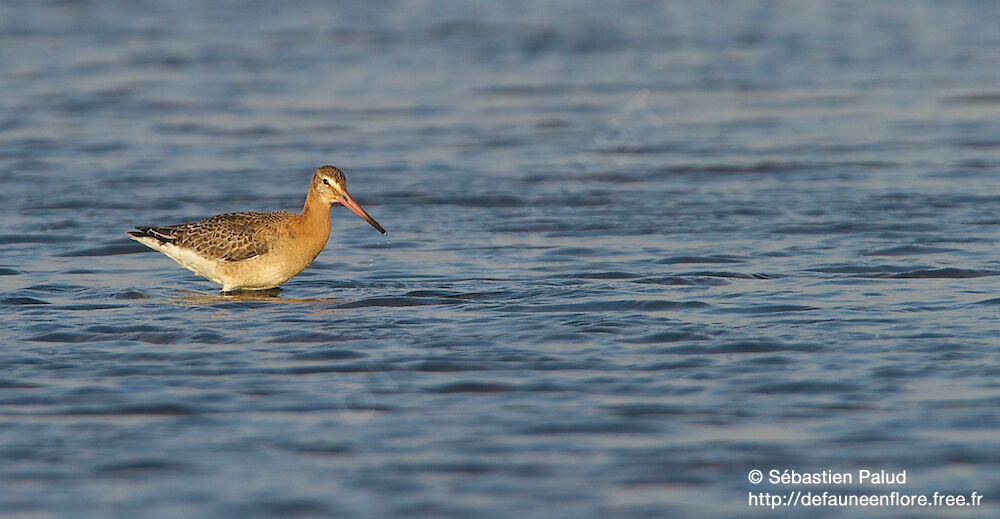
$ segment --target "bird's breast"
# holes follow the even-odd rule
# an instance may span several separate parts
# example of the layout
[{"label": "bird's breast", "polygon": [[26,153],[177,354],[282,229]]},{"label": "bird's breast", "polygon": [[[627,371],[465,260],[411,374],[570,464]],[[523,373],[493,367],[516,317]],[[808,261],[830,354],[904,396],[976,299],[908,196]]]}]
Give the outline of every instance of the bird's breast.
[{"label": "bird's breast", "polygon": [[309,221],[312,219],[302,219],[293,223],[288,229],[287,239],[284,240],[283,255],[293,264],[303,269],[313,261],[326,246],[330,233],[329,218],[327,214],[327,218],[316,221]]}]

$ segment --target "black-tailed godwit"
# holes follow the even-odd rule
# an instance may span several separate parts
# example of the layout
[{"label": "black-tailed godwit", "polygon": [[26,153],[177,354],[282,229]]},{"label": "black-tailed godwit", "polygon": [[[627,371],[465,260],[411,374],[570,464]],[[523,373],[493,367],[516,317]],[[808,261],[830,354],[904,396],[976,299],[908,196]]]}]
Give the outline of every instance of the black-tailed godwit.
[{"label": "black-tailed godwit", "polygon": [[277,287],[309,266],[326,245],[330,234],[330,206],[335,203],[343,204],[382,233],[387,232],[347,193],[344,174],[338,169],[327,165],[315,170],[301,214],[281,212],[242,212],[222,214],[191,223],[159,227],[141,226],[128,233],[131,238],[166,255],[187,269],[221,285],[223,292],[242,290],[263,290]]}]

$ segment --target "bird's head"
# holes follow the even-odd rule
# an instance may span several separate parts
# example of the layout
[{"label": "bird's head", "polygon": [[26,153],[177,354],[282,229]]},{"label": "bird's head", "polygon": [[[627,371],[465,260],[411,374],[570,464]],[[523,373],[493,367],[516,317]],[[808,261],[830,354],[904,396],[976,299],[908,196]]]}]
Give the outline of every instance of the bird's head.
[{"label": "bird's head", "polygon": [[383,234],[387,232],[349,195],[346,189],[346,182],[344,174],[336,167],[325,165],[315,171],[310,188],[322,201],[329,205],[339,203],[345,206]]}]

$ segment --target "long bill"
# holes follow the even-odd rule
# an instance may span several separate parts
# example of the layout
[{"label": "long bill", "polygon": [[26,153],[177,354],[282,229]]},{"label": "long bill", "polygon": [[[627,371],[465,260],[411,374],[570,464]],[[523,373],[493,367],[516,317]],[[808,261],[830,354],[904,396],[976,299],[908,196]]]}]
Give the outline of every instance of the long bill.
[{"label": "long bill", "polygon": [[346,191],[343,191],[339,200],[340,203],[345,206],[375,228],[382,234],[386,234],[387,231],[376,222]]}]

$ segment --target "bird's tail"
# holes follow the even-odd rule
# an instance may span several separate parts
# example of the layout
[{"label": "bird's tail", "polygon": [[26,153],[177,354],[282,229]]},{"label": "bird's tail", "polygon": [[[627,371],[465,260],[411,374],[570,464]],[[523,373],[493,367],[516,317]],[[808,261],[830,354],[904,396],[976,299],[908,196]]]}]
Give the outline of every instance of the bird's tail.
[{"label": "bird's tail", "polygon": [[173,243],[178,238],[172,234],[170,229],[165,227],[136,226],[134,231],[129,231],[126,233],[134,239],[141,238],[151,238],[161,243]]}]

